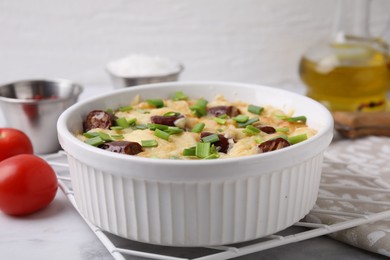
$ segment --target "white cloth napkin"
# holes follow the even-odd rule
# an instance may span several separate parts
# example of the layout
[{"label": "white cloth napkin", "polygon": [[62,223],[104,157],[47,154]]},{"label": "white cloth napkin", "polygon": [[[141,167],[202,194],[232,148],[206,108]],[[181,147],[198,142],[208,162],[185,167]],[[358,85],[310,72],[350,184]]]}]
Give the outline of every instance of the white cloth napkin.
[{"label": "white cloth napkin", "polygon": [[[320,188],[319,197],[315,207],[316,209],[368,214],[382,212],[390,209],[390,137],[367,137],[362,139],[350,140],[339,140],[332,143],[325,154],[325,160],[321,184],[326,187]],[[357,247],[390,257],[390,218],[372,223],[362,225],[330,234],[330,236],[338,240]],[[309,222],[320,223],[329,225],[348,220],[350,217],[315,213],[315,211],[306,216],[305,220]],[[349,199],[349,201],[343,201],[328,199],[323,199],[323,197],[337,197]],[[337,189],[327,188],[328,185],[341,185],[346,188]],[[361,187],[374,188],[382,189],[382,191],[361,190]],[[368,176],[368,178],[363,178],[354,176],[356,173]],[[377,179],[369,177],[378,177]]]}]

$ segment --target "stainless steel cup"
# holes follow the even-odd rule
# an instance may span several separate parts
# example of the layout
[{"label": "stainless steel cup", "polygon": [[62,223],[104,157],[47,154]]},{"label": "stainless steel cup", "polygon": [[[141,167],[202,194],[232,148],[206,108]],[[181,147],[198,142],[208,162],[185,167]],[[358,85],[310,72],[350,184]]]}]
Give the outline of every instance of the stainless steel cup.
[{"label": "stainless steel cup", "polygon": [[68,80],[59,79],[53,80],[27,80],[19,81],[0,86],[0,107],[4,115],[7,127],[16,128],[26,133],[32,141],[35,154],[43,154],[52,153],[61,149],[58,140],[56,126],[57,119],[64,110],[73,104],[77,102],[79,96],[83,90],[82,86]]}]

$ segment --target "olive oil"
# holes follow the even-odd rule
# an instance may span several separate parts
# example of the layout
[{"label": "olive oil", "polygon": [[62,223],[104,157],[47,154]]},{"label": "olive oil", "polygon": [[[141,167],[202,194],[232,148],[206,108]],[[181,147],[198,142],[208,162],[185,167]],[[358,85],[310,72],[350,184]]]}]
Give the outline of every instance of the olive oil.
[{"label": "olive oil", "polygon": [[333,111],[379,111],[385,109],[387,101],[386,96],[390,86],[390,79],[389,58],[387,52],[373,47],[369,44],[353,43],[334,43],[328,45],[320,51],[317,49],[315,54],[310,54],[310,52],[301,59],[299,71],[301,79],[307,85],[307,95],[312,98],[322,103]]}]

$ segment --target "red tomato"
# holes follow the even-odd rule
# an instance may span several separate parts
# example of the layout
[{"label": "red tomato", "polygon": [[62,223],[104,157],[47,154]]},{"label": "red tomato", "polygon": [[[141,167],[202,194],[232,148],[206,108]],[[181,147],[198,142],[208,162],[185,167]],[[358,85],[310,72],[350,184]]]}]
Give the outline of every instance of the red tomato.
[{"label": "red tomato", "polygon": [[54,198],[58,187],[58,183],[56,175],[51,166],[45,161],[39,157],[29,154],[23,154],[11,157],[0,162],[0,210],[11,215],[26,215],[37,211],[49,205]]},{"label": "red tomato", "polygon": [[31,142],[28,136],[20,130],[12,128],[0,128],[0,161],[19,154],[33,154],[33,147]]}]

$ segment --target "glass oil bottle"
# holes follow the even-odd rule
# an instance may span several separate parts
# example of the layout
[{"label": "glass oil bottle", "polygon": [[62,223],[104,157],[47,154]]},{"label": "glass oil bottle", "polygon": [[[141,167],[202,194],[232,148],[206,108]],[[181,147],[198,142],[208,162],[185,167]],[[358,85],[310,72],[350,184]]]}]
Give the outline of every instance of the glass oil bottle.
[{"label": "glass oil bottle", "polygon": [[322,103],[332,111],[383,111],[387,105],[387,93],[390,88],[390,62],[388,45],[383,39],[369,36],[369,14],[370,0],[339,0],[336,12],[336,18],[332,36],[329,41],[315,46],[307,51],[300,60],[299,72],[302,80],[307,87],[307,95],[312,98]]}]

